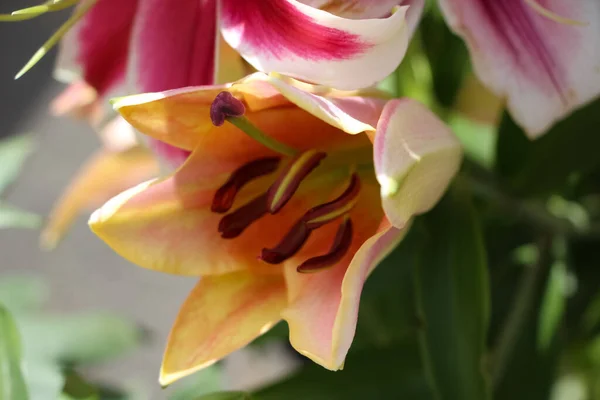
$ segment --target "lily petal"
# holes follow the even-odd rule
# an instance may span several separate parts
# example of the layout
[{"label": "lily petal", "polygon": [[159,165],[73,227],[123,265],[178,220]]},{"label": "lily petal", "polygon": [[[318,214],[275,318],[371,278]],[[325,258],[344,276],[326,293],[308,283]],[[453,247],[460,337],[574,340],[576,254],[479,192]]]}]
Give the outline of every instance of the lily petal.
[{"label": "lily petal", "polygon": [[102,150],[95,154],[80,170],[78,174],[58,201],[51,212],[47,223],[40,237],[41,246],[46,249],[54,249],[75,219],[80,213],[97,207],[115,195],[129,187],[150,178],[158,173],[158,167],[153,157],[145,148],[136,147],[125,151],[113,152]]},{"label": "lily petal", "polygon": [[90,125],[95,127],[101,124],[104,114],[104,109],[99,102],[96,90],[84,81],[80,80],[72,83],[57,96],[52,101],[50,105],[50,113],[55,116],[60,116],[69,115],[76,118],[80,118],[90,123]]},{"label": "lily petal", "polygon": [[340,17],[355,19],[378,18],[390,16],[394,7],[404,2],[401,0],[380,0],[375,2],[371,0],[300,0],[301,3],[323,10]]},{"label": "lily petal", "polygon": [[[114,107],[135,129],[155,139],[186,150],[192,150],[200,146],[222,147],[231,152],[255,153],[258,143],[250,140],[231,124],[215,127],[210,120],[210,105],[218,93],[225,89],[244,100],[247,105],[246,117],[264,132],[278,140],[298,150],[305,150],[313,148],[326,149],[335,147],[364,145],[366,138],[358,135],[351,137],[340,132],[338,127],[354,133],[373,128],[384,103],[381,99],[366,100],[359,98],[324,98],[302,92],[274,77],[268,77],[263,74],[254,74],[238,83],[223,87],[195,87],[127,97],[115,101]],[[241,146],[239,140],[247,141],[248,147]],[[297,103],[301,108],[296,107],[293,102]]]},{"label": "lily petal", "polygon": [[242,2],[233,0],[222,0],[221,5],[221,15],[222,31],[226,41],[257,69],[266,72],[277,72],[312,82],[341,89],[354,89],[368,87],[383,79],[395,69],[402,59],[406,51],[410,34],[410,25],[407,12],[409,7],[403,6],[388,18],[355,20],[342,18],[293,0],[247,0]]},{"label": "lily petal", "polygon": [[331,125],[351,134],[375,130],[379,117],[387,101],[382,97],[367,97],[359,96],[360,92],[344,92],[328,88],[320,88],[291,79],[287,79],[275,73],[269,76],[268,82],[280,92],[284,97],[292,103]]},{"label": "lily petal", "polygon": [[232,352],[245,346],[255,338],[266,332],[281,318],[280,313],[286,304],[285,284],[281,276],[259,276],[242,272],[219,276],[203,277],[190,294],[182,307],[170,333],[160,373],[159,383],[164,386],[212,364]]},{"label": "lily petal", "polygon": [[507,99],[508,107],[513,116],[525,129],[531,138],[539,137],[555,122],[600,94],[600,3],[596,0],[582,0],[575,2],[567,2],[560,0],[506,0],[502,1],[482,0],[441,0],[440,3],[450,26],[465,39],[469,47],[476,71],[481,80],[497,94]]},{"label": "lily petal", "polygon": [[[234,170],[253,160],[274,154],[259,145],[244,145],[245,134],[238,134],[237,150],[216,146],[200,146],[177,172],[166,179],[147,182],[125,191],[109,201],[92,215],[89,223],[92,230],[121,256],[142,267],[173,274],[194,276],[223,274],[241,270],[247,270],[267,274],[281,274],[281,268],[264,263],[257,258],[263,248],[276,245],[300,217],[310,208],[329,200],[330,189],[341,181],[340,174],[344,172],[325,174],[318,179],[306,180],[286,206],[276,215],[267,214],[253,223],[239,236],[231,240],[223,239],[219,233],[218,228],[223,215],[211,211],[212,202],[217,189],[223,185]],[[275,176],[265,176],[247,185],[236,195],[233,211],[266,192]],[[219,137],[213,139],[212,143],[219,143]],[[256,148],[254,153],[248,151]]]},{"label": "lily petal", "polygon": [[83,80],[97,91],[99,96],[125,94],[120,88],[124,87],[126,69],[129,50],[130,38],[134,17],[138,7],[138,0],[99,0],[80,22],[63,37],[55,73],[56,79],[70,83],[77,80]]},{"label": "lily petal", "polygon": [[360,297],[365,280],[375,267],[403,238],[408,230],[408,225],[403,229],[394,228],[385,220],[373,236],[360,242],[351,255],[331,269],[308,275],[298,273],[293,269],[285,270],[290,293],[290,304],[281,315],[288,322],[290,330],[290,342],[296,350],[329,370],[341,369],[355,333]]},{"label": "lily petal", "polygon": [[386,106],[378,125],[374,140],[375,171],[380,184],[383,209],[394,227],[402,228],[414,215],[425,212],[434,206],[441,197],[459,168],[462,158],[462,152],[460,144],[450,129],[422,104],[411,99],[391,100]]},{"label": "lily petal", "polygon": [[216,12],[217,8],[216,0],[179,0],[175,1],[153,0],[145,0],[140,2],[136,16],[132,40],[132,62],[129,67],[129,78],[138,92],[159,91],[194,85],[213,85],[215,72],[215,56],[217,40]]}]

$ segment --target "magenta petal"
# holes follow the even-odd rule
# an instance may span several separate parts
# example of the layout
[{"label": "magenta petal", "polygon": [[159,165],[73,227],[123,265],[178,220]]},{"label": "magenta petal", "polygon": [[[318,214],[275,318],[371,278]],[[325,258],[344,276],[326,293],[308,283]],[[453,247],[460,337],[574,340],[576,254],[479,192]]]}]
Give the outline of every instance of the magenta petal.
[{"label": "magenta petal", "polygon": [[397,67],[405,53],[414,22],[409,19],[418,17],[422,2],[413,0],[385,18],[361,19],[343,18],[295,0],[221,0],[221,29],[226,41],[257,69],[266,72],[276,72],[319,84],[347,90],[368,87],[383,79]]},{"label": "magenta petal", "polygon": [[138,5],[138,0],[98,0],[96,4],[78,24],[63,38],[56,71],[57,79],[71,81],[82,78],[102,96],[114,91],[115,87],[121,85],[124,81],[133,22]]},{"label": "magenta petal", "polygon": [[[440,3],[450,25],[468,44],[476,71],[483,82],[497,94],[506,97],[509,109],[514,117],[525,129],[532,138],[538,136],[548,129],[554,122],[567,115],[574,109],[588,102],[600,93],[600,23],[600,2],[596,0],[567,1],[563,0],[535,0],[535,4],[524,0],[441,0]],[[565,19],[548,17],[538,10],[544,9]],[[583,23],[569,23],[566,19]]]},{"label": "magenta petal", "polygon": [[140,4],[135,23],[132,44],[133,57],[130,73],[137,91],[160,91],[195,85],[208,85],[213,83],[216,45],[216,15],[217,9],[216,0],[178,0],[174,1],[156,0],[144,0]]}]

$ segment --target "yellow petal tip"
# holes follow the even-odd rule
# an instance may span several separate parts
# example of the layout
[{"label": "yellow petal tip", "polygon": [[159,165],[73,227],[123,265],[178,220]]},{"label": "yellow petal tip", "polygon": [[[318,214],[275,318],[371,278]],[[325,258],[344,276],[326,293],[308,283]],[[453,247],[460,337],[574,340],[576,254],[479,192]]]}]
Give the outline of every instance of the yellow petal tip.
[{"label": "yellow petal tip", "polygon": [[159,383],[163,389],[175,382],[194,373],[210,366],[216,363],[219,359],[213,359],[206,362],[191,368],[185,369],[175,372],[171,373],[165,372],[164,365],[161,368],[158,379]]}]

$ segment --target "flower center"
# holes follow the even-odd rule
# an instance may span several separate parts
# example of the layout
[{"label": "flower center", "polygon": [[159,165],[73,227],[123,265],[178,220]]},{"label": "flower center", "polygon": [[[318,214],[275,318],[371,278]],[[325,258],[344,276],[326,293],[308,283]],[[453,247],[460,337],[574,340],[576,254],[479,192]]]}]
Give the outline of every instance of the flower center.
[{"label": "flower center", "polygon": [[[219,222],[218,231],[223,239],[233,239],[241,235],[245,229],[268,213],[274,215],[281,211],[292,198],[304,180],[320,165],[321,161],[327,157],[326,153],[315,149],[299,152],[267,135],[254,126],[244,117],[245,105],[228,92],[220,92],[211,105],[210,115],[214,126],[222,126],[227,120],[251,137],[270,149],[287,157],[288,161],[266,192],[233,211],[229,212],[239,191],[245,186],[258,178],[272,174],[278,169],[282,158],[278,156],[260,158],[244,164],[232,173],[228,179],[215,193],[211,208],[213,212],[222,214],[227,213]],[[298,272],[308,273],[318,271],[332,266],[339,262],[348,251],[352,242],[353,228],[349,215],[356,203],[360,192],[360,183],[358,175],[354,173],[346,190],[336,199],[307,210],[275,247],[262,249],[259,259],[271,264],[279,264],[294,256],[304,245],[313,231],[338,219],[342,219],[329,251],[325,254],[308,259],[296,268]]]},{"label": "flower center", "polygon": [[[298,272],[308,273],[318,271],[336,264],[348,251],[352,242],[353,230],[349,214],[357,202],[360,191],[360,181],[357,174],[353,174],[345,191],[335,199],[329,202],[315,206],[304,213],[275,247],[262,249],[259,259],[270,264],[279,264],[294,256],[304,245],[314,230],[340,219],[342,221],[328,253],[307,260],[297,267]],[[327,155],[315,150],[309,150],[290,160],[282,170],[266,192],[224,216],[219,222],[218,231],[223,239],[233,239],[242,234],[245,229],[268,213],[275,215],[287,204],[302,183]],[[227,213],[233,205],[236,195],[245,185],[258,178],[273,173],[281,160],[276,157],[265,157],[245,164],[233,172],[230,177],[215,193],[211,209],[216,213]]]}]

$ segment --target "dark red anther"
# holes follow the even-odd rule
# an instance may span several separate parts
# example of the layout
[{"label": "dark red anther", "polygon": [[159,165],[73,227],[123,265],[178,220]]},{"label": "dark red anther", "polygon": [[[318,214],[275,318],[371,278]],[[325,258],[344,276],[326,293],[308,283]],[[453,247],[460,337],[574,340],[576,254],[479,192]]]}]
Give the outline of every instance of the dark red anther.
[{"label": "dark red anther", "polygon": [[265,193],[239,208],[221,219],[218,226],[218,230],[222,238],[229,239],[239,236],[247,227],[267,213],[267,194]]},{"label": "dark red anther", "polygon": [[309,237],[311,232],[302,221],[298,221],[290,230],[277,246],[271,249],[264,248],[259,259],[271,264],[278,264],[286,260],[296,254],[301,248]]},{"label": "dark red anther", "polygon": [[352,242],[353,230],[353,226],[350,219],[345,219],[340,225],[338,229],[332,246],[329,252],[324,255],[311,258],[302,263],[297,269],[298,272],[303,273],[308,273],[317,272],[333,266],[341,260],[347,253]]},{"label": "dark red anther", "polygon": [[259,177],[270,174],[276,170],[280,161],[280,157],[264,157],[245,164],[233,172],[229,178],[217,191],[213,199],[211,210],[217,213],[224,213],[230,210],[233,205],[236,195],[242,187],[251,181]]},{"label": "dark red anther", "polygon": [[299,187],[301,183],[320,163],[322,159],[326,157],[326,153],[313,150],[309,150],[296,157],[289,163],[269,189],[268,204],[270,213],[274,214],[280,210],[292,197]]},{"label": "dark red anther", "polygon": [[353,208],[357,201],[360,190],[360,181],[357,174],[353,174],[349,185],[341,195],[335,199],[327,203],[315,207],[306,212],[303,219],[310,229],[315,229],[332,221],[333,220],[345,215]]},{"label": "dark red anther", "polygon": [[210,110],[210,115],[213,125],[218,126],[223,125],[227,117],[239,117],[245,114],[245,107],[242,101],[236,98],[229,92],[223,91],[218,94],[213,101]]}]

